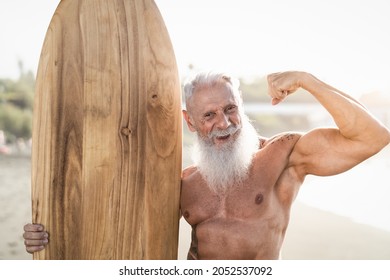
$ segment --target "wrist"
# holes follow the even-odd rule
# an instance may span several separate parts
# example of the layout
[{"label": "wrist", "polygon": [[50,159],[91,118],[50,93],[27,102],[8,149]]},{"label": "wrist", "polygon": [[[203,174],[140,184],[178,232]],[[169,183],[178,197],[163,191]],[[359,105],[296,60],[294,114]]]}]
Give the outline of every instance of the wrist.
[{"label": "wrist", "polygon": [[311,93],[314,93],[324,84],[319,80],[313,75],[309,73],[305,72],[300,72],[298,82],[299,86],[305,90]]}]

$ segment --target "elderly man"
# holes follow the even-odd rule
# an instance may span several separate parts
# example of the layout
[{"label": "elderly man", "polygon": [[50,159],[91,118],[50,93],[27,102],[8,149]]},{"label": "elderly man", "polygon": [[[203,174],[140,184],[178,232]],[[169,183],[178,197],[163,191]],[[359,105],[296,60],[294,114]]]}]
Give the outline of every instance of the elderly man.
[{"label": "elderly man", "polygon": [[[351,97],[317,79],[313,75],[303,72],[285,72],[268,75],[269,91],[273,105],[278,104],[299,88],[303,88],[313,95],[334,119],[338,128],[318,128],[304,134],[288,132],[277,135],[269,139],[259,136],[243,111],[238,81],[222,73],[209,72],[199,74],[184,87],[186,106],[183,115],[190,130],[197,133],[197,140],[193,152],[194,165],[184,169],[182,177],[181,206],[182,215],[192,227],[192,241],[188,255],[188,259],[278,259],[289,220],[291,206],[307,174],[327,176],[344,172],[378,152],[390,142],[390,132],[369,113],[364,107]],[[25,243],[27,252],[41,251],[48,242],[48,234],[43,230],[43,226],[28,224],[25,228]]]}]

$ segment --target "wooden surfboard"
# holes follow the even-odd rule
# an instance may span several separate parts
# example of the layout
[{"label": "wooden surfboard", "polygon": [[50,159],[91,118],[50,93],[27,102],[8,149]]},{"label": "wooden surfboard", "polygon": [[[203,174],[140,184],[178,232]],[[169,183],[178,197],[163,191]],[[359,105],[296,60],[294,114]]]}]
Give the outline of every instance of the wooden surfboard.
[{"label": "wooden surfboard", "polygon": [[34,223],[42,223],[50,235],[49,245],[42,251],[34,254],[34,259],[177,259],[179,216],[179,205],[182,150],[182,130],[180,85],[175,57],[168,33],[158,9],[153,0],[62,0],[51,20],[42,49],[37,75],[33,123],[32,175],[32,210]]}]

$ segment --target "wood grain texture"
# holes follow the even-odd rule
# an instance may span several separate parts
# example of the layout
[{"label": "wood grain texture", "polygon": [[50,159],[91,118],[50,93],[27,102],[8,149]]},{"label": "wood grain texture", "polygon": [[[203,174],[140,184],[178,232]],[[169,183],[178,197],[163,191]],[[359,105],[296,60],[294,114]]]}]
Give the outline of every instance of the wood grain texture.
[{"label": "wood grain texture", "polygon": [[32,167],[32,200],[33,222],[44,224],[50,235],[50,242],[46,249],[34,255],[34,259],[177,259],[182,138],[181,103],[180,86],[175,58],[169,36],[158,9],[152,0],[62,0],[57,8],[48,29],[42,50],[38,71],[34,105]]}]

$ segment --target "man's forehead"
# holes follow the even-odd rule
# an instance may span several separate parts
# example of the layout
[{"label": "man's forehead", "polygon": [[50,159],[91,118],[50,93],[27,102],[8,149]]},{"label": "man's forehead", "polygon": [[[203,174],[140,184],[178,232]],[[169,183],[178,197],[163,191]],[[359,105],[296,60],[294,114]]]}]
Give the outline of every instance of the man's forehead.
[{"label": "man's forehead", "polygon": [[233,92],[232,90],[228,85],[224,84],[219,84],[213,86],[203,87],[196,89],[193,94],[192,98],[194,102],[194,103],[203,102],[209,102],[226,101],[228,100],[235,101],[235,97]]},{"label": "man's forehead", "polygon": [[233,89],[232,85],[225,81],[220,81],[212,84],[200,84],[196,85],[190,97],[186,99],[186,111],[191,114],[201,114],[207,111],[211,111],[231,105],[241,105],[241,98],[239,94]]}]

